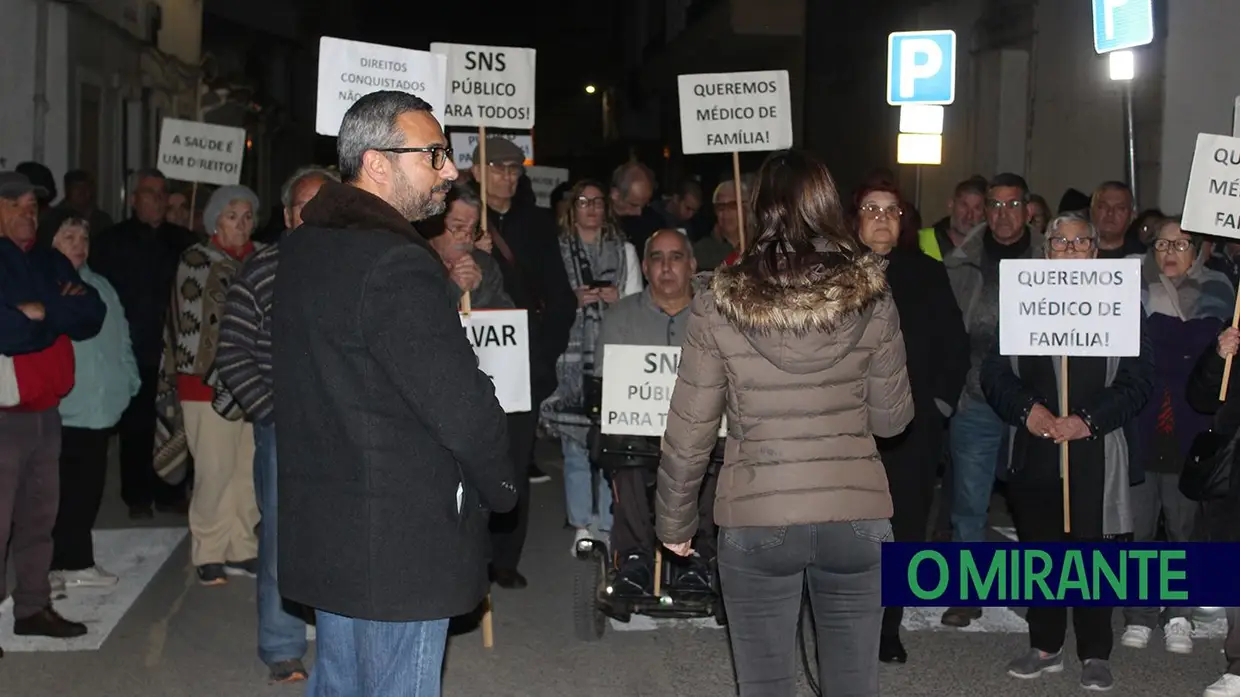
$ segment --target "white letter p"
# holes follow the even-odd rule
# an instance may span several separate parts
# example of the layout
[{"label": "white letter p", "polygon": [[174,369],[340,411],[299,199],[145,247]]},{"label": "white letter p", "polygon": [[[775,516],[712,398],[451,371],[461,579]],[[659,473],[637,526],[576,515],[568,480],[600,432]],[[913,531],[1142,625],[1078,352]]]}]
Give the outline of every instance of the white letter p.
[{"label": "white letter p", "polygon": [[[900,45],[900,68],[899,93],[901,98],[910,99],[914,96],[915,80],[934,77],[941,69],[943,65],[943,52],[935,41],[928,39],[906,39]],[[927,57],[923,64],[918,64],[918,55]]]}]

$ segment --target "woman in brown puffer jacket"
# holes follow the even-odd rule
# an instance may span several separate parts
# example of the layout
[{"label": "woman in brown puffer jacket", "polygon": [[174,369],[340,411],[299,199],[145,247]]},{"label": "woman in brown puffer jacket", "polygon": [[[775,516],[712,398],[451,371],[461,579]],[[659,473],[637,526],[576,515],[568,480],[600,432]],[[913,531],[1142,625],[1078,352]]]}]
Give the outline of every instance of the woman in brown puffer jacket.
[{"label": "woman in brown puffer jacket", "polygon": [[720,529],[718,567],[741,697],[792,697],[796,690],[795,639],[803,586],[808,581],[817,630],[819,669],[824,694],[877,695],[881,600],[881,543],[892,539],[892,507],[885,471],[873,438],[897,436],[913,418],[913,406],[905,364],[905,346],[881,258],[863,250],[847,230],[834,182],[825,166],[806,152],[784,151],[772,154],[761,168],[754,200],[755,238],[736,265],[717,270],[708,291],[694,297],[664,439],[656,502],[657,536],[671,551],[686,556],[698,523],[697,496],[724,413],[728,426],[724,465],[718,476],[715,517]]}]

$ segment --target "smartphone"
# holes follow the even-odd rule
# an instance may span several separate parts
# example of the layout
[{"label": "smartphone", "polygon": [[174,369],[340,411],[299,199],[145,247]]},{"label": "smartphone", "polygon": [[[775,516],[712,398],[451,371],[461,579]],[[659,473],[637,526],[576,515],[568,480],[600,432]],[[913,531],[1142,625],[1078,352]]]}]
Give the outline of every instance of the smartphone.
[{"label": "smartphone", "polygon": [[593,281],[587,286],[591,289],[601,289],[614,287],[614,283],[610,281]]}]

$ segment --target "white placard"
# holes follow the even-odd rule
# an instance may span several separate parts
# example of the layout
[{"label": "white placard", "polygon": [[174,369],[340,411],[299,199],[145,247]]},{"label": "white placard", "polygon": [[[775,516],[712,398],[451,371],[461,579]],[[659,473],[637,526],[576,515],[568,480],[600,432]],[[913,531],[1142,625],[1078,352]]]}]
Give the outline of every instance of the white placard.
[{"label": "white placard", "polygon": [[446,99],[447,58],[433,53],[323,36],[320,41],[318,95],[316,110],[316,133],[328,136],[337,136],[346,111],[364,95],[383,90],[403,91],[416,95],[431,105],[437,118],[443,122]]},{"label": "white placard", "polygon": [[1236,239],[1240,239],[1240,138],[1199,133],[1190,173],[1183,210],[1182,228],[1187,231]]},{"label": "white placard", "polygon": [[554,189],[568,180],[570,175],[569,169],[544,166],[531,166],[526,168],[526,174],[530,179],[532,188],[536,196],[538,206],[544,208],[552,208],[550,197]]},{"label": "white placard", "polygon": [[[681,351],[680,347],[608,344],[604,349],[601,412],[601,433],[609,435],[626,435],[662,437],[666,429],[666,420],[677,377]],[[726,437],[726,415],[721,421],[718,437]]]},{"label": "white placard", "polygon": [[495,386],[497,398],[507,413],[531,411],[528,319],[526,310],[474,310],[469,315],[461,314],[461,322],[467,337],[477,356],[479,368],[491,378]]},{"label": "white placard", "polygon": [[[473,164],[473,153],[478,144],[478,132],[460,132],[450,133],[450,140],[454,153],[454,162],[458,170],[463,170],[471,168]],[[488,138],[504,138],[520,147],[527,161],[533,160],[533,140],[530,134],[522,134],[488,132]]]},{"label": "white placard", "polygon": [[1142,260],[1137,257],[1111,260],[1071,260],[1013,259],[1000,261],[1000,353],[1005,356],[1069,356],[1128,357],[1140,355],[1142,310],[1140,277]]},{"label": "white placard", "polygon": [[431,43],[430,49],[433,53],[445,55],[448,61],[448,89],[443,121],[444,125],[528,130],[534,128],[535,112],[535,49],[525,48],[438,43]]},{"label": "white placard", "polygon": [[679,75],[679,100],[682,135],[682,153],[687,154],[721,153],[778,150],[792,147],[793,141],[788,72],[782,71]]},{"label": "white placard", "polygon": [[170,179],[216,185],[234,185],[239,183],[246,146],[247,135],[245,129],[169,118],[163,118],[157,167]]}]

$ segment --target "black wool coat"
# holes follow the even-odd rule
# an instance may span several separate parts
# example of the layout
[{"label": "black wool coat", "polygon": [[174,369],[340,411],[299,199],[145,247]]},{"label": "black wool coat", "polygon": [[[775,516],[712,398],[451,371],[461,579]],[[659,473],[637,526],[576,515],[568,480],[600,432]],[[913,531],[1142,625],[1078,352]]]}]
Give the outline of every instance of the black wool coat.
[{"label": "black wool coat", "polygon": [[899,316],[900,327],[905,341],[907,368],[915,409],[914,421],[898,437],[887,439],[876,439],[882,459],[889,472],[937,468],[945,435],[947,414],[955,411],[970,366],[969,343],[963,320],[943,264],[917,249],[896,248],[886,256],[888,264],[886,275]]},{"label": "black wool coat", "polygon": [[516,469],[509,458],[505,415],[463,331],[443,264],[407,221],[384,201],[355,187],[328,182],[303,211],[304,225],[282,242],[272,309],[273,373],[278,443],[279,579],[282,595],[311,607],[354,618],[403,622],[448,618],[472,611],[487,593],[488,512],[510,510],[517,502]]}]

